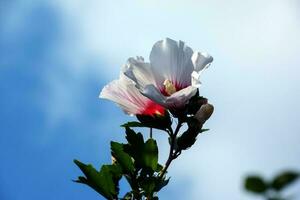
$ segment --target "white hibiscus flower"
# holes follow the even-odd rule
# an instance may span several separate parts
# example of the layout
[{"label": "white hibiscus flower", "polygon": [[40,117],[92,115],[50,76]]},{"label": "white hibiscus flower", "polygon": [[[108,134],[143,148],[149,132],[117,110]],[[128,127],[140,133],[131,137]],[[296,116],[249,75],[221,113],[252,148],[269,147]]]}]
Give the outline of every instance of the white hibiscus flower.
[{"label": "white hibiscus flower", "polygon": [[157,115],[165,115],[165,109],[161,106],[141,94],[135,86],[135,83],[122,74],[121,74],[119,79],[111,82],[103,88],[99,96],[101,98],[107,99],[112,101],[118,104],[123,110],[126,114],[133,115],[148,115],[152,116]]},{"label": "white hibiscus flower", "polygon": [[126,66],[124,74],[133,81],[140,92],[145,96],[166,108],[171,110],[180,109],[184,107],[191,97],[195,95],[200,84],[200,75],[203,69],[207,68],[213,60],[212,56],[206,53],[194,52],[190,47],[186,46],[184,42],[180,41],[178,42],[167,38],[156,43],[155,43],[150,54],[150,63],[144,62],[143,57],[133,58],[129,58]]}]

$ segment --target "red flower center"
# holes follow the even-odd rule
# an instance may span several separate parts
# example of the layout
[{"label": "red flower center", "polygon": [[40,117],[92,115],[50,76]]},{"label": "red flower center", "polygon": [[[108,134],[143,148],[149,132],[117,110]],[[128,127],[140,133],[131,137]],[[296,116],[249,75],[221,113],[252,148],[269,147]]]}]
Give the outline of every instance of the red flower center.
[{"label": "red flower center", "polygon": [[141,114],[144,115],[148,115],[152,116],[157,115],[164,115],[165,113],[165,109],[161,106],[152,101],[149,101],[147,105],[144,110],[143,110]]}]

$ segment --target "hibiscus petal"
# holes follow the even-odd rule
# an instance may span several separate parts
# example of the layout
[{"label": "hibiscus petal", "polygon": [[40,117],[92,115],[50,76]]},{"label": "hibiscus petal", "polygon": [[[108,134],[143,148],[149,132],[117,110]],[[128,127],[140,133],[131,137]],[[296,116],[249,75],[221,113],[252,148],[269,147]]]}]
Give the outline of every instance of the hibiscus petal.
[{"label": "hibiscus petal", "polygon": [[197,92],[197,87],[189,86],[177,92],[176,92],[170,96],[166,98],[166,103],[165,101],[166,107],[168,107],[169,109],[176,108],[181,108],[185,106],[188,102]]},{"label": "hibiscus petal", "polygon": [[123,75],[121,75],[119,79],[111,82],[103,88],[99,96],[101,98],[107,99],[112,101],[118,104],[123,110],[126,114],[132,115],[141,114],[147,105],[148,99],[142,95],[140,93],[133,82]]},{"label": "hibiscus petal", "polygon": [[157,88],[153,85],[147,85],[142,92],[142,94],[158,104],[159,104],[168,109],[176,109],[184,107],[188,102],[190,98],[194,96],[196,94],[197,90],[197,88],[192,86],[187,87],[175,93],[168,97],[166,97],[160,93]]},{"label": "hibiscus petal", "polygon": [[186,46],[184,42],[180,41],[179,42],[166,38],[165,40],[159,41],[154,45],[150,54],[150,62],[151,66],[157,74],[161,74],[164,78],[162,80],[158,80],[160,87],[166,79],[170,80],[174,84],[180,88],[183,88],[191,85],[191,78],[190,76],[194,68],[192,63],[191,58],[193,54],[193,50],[190,47]]},{"label": "hibiscus petal", "polygon": [[196,52],[195,51],[192,57],[192,61],[194,66],[194,70],[191,75],[192,82],[192,86],[198,87],[201,85],[200,76],[202,72],[204,69],[209,67],[213,60],[213,57],[206,53]]},{"label": "hibiscus petal", "polygon": [[155,84],[155,81],[153,73],[149,63],[145,63],[142,57],[138,57],[137,59],[131,58],[129,58],[126,65],[125,65],[123,70],[125,75],[136,83],[136,87],[139,88],[143,88],[147,85],[151,84]]},{"label": "hibiscus petal", "polygon": [[161,93],[154,85],[148,85],[144,87],[141,91],[142,94],[146,97],[147,97],[158,104],[159,104],[165,107],[166,105],[166,97],[163,95]]},{"label": "hibiscus petal", "polygon": [[194,67],[194,71],[199,72],[203,70],[205,68],[209,67],[213,60],[213,57],[206,53],[196,52],[194,52],[191,59],[192,59],[192,62]]}]

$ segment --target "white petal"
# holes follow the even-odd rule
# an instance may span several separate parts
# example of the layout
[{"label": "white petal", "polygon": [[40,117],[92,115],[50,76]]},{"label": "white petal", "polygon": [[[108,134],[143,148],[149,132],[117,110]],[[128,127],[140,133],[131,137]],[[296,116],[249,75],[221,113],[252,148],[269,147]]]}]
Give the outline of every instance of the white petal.
[{"label": "white petal", "polygon": [[197,92],[197,88],[192,86],[189,86],[175,93],[168,97],[167,96],[166,103],[167,107],[171,109],[177,108],[181,108],[185,106],[188,102]]},{"label": "white petal", "polygon": [[198,88],[190,86],[179,91],[175,93],[168,97],[163,96],[158,90],[155,86],[151,85],[147,85],[142,92],[142,94],[150,99],[168,109],[174,109],[183,108],[188,102],[196,93]]},{"label": "white petal", "polygon": [[158,84],[163,84],[163,81],[167,79],[172,81],[172,83],[182,87],[183,88],[191,85],[191,78],[190,76],[194,68],[192,63],[191,58],[193,54],[193,50],[189,47],[185,45],[185,43],[181,41],[177,42],[168,38],[164,39],[166,40],[158,41],[153,47],[150,56],[150,62],[151,66],[157,74],[161,74],[164,78],[163,80],[158,80],[161,82]]},{"label": "white petal", "polygon": [[133,82],[126,77],[121,75],[120,79],[111,82],[103,88],[99,96],[101,98],[107,99],[112,101],[116,103],[122,108],[124,112],[131,115],[140,114],[143,110],[147,104],[149,100],[140,93]]},{"label": "white petal", "polygon": [[124,70],[123,70],[125,75],[136,83],[137,88],[143,88],[147,85],[151,84],[155,84],[155,81],[153,73],[149,63],[145,63],[141,57],[138,57],[138,59],[130,58],[129,58]]},{"label": "white petal", "polygon": [[192,82],[192,86],[199,87],[200,87],[201,84],[200,77],[201,74],[204,69],[209,67],[213,60],[213,57],[206,53],[196,52],[195,51],[192,57],[192,61],[194,66],[194,70],[191,75]]},{"label": "white petal", "polygon": [[201,72],[199,72],[193,71],[191,75],[192,81],[192,86],[196,87],[200,87],[201,83],[200,78]]},{"label": "white petal", "polygon": [[194,52],[192,58],[191,57],[192,61],[193,65],[194,65],[194,69],[196,72],[200,72],[201,71],[205,68],[209,67],[212,61],[213,61],[213,57],[206,53],[196,52]]},{"label": "white petal", "polygon": [[155,86],[150,84],[150,85],[145,86],[141,91],[142,94],[158,104],[159,104],[165,107],[166,106],[165,101],[166,103],[166,97],[163,95],[161,93]]}]

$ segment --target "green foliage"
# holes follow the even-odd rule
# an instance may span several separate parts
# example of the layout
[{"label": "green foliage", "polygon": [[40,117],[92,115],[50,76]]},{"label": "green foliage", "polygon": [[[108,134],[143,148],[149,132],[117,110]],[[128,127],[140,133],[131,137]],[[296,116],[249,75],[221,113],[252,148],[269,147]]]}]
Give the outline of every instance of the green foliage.
[{"label": "green foliage", "polygon": [[[87,185],[109,200],[115,200],[119,199],[128,200],[140,200],[144,199],[151,200],[159,200],[157,193],[168,184],[170,179],[166,174],[171,163],[175,159],[180,155],[181,151],[189,148],[195,143],[196,138],[199,134],[209,129],[202,129],[202,124],[193,116],[203,104],[207,103],[207,99],[200,97],[198,92],[185,108],[179,110],[165,111],[164,115],[136,115],[138,121],[128,122],[120,126],[125,128],[126,143],[120,143],[111,141],[111,146],[112,164],[107,165],[103,165],[99,171],[95,169],[92,165],[88,165],[74,159],[75,163],[80,169],[85,176],[79,176],[76,182]],[[156,140],[152,138],[152,133],[150,138],[144,138],[142,134],[133,130],[134,127],[159,129],[167,132],[169,138],[170,150],[169,156],[164,166],[158,163],[159,152]],[[119,198],[119,182],[122,177],[129,183],[131,190],[125,194],[123,198]],[[177,121],[177,127],[173,131],[171,117],[169,111]],[[180,129],[185,122],[189,128],[182,134],[178,133]]]},{"label": "green foliage", "polygon": [[245,189],[251,192],[258,193],[263,193],[265,192],[267,188],[267,184],[265,182],[261,177],[257,176],[249,176],[245,181]]},{"label": "green foliage", "polygon": [[266,181],[262,178],[258,176],[250,176],[245,179],[245,189],[251,192],[258,193],[256,194],[260,195],[268,200],[284,200],[291,199],[286,197],[284,198],[283,199],[281,191],[294,182],[299,178],[299,173],[294,171],[289,170],[282,173],[276,176],[273,180],[268,182]]},{"label": "green foliage", "polygon": [[142,154],[143,160],[143,167],[150,168],[154,171],[157,169],[158,159],[158,149],[156,141],[152,139],[148,139],[144,145],[144,146]]},{"label": "green foliage", "polygon": [[272,188],[276,190],[277,191],[279,191],[283,189],[289,185],[296,181],[299,176],[299,173],[294,171],[288,171],[284,172],[275,177],[271,184]]},{"label": "green foliage", "polygon": [[124,174],[132,174],[134,171],[134,166],[133,162],[131,158],[128,154],[124,152],[124,148],[123,150],[124,145],[116,142],[111,141],[111,151],[112,155],[116,160],[120,166],[123,171]]},{"label": "green foliage", "polygon": [[99,193],[108,199],[115,199],[117,196],[119,191],[118,188],[118,183],[121,177],[121,171],[118,166],[112,165],[103,165],[99,173],[93,166],[89,164],[89,165],[84,164],[77,160],[74,160],[74,162],[81,170],[84,173],[85,177],[80,176],[76,182],[80,183],[85,184],[91,187]]},{"label": "green foliage", "polygon": [[85,177],[80,176],[76,182],[86,184],[95,190],[107,199],[116,199],[119,191],[119,181],[123,175],[128,182],[132,189],[132,191],[126,194],[123,199],[140,199],[142,195],[154,199],[154,193],[160,191],[164,186],[168,184],[169,180],[158,176],[160,171],[164,168],[158,162],[158,149],[156,141],[153,139],[149,139],[145,142],[142,133],[137,133],[132,129],[125,125],[127,143],[123,144],[111,141],[111,152],[112,156],[115,160],[112,165],[103,165],[100,171],[98,171],[91,165],[87,165],[75,160],[75,164],[79,167],[85,176]]}]

